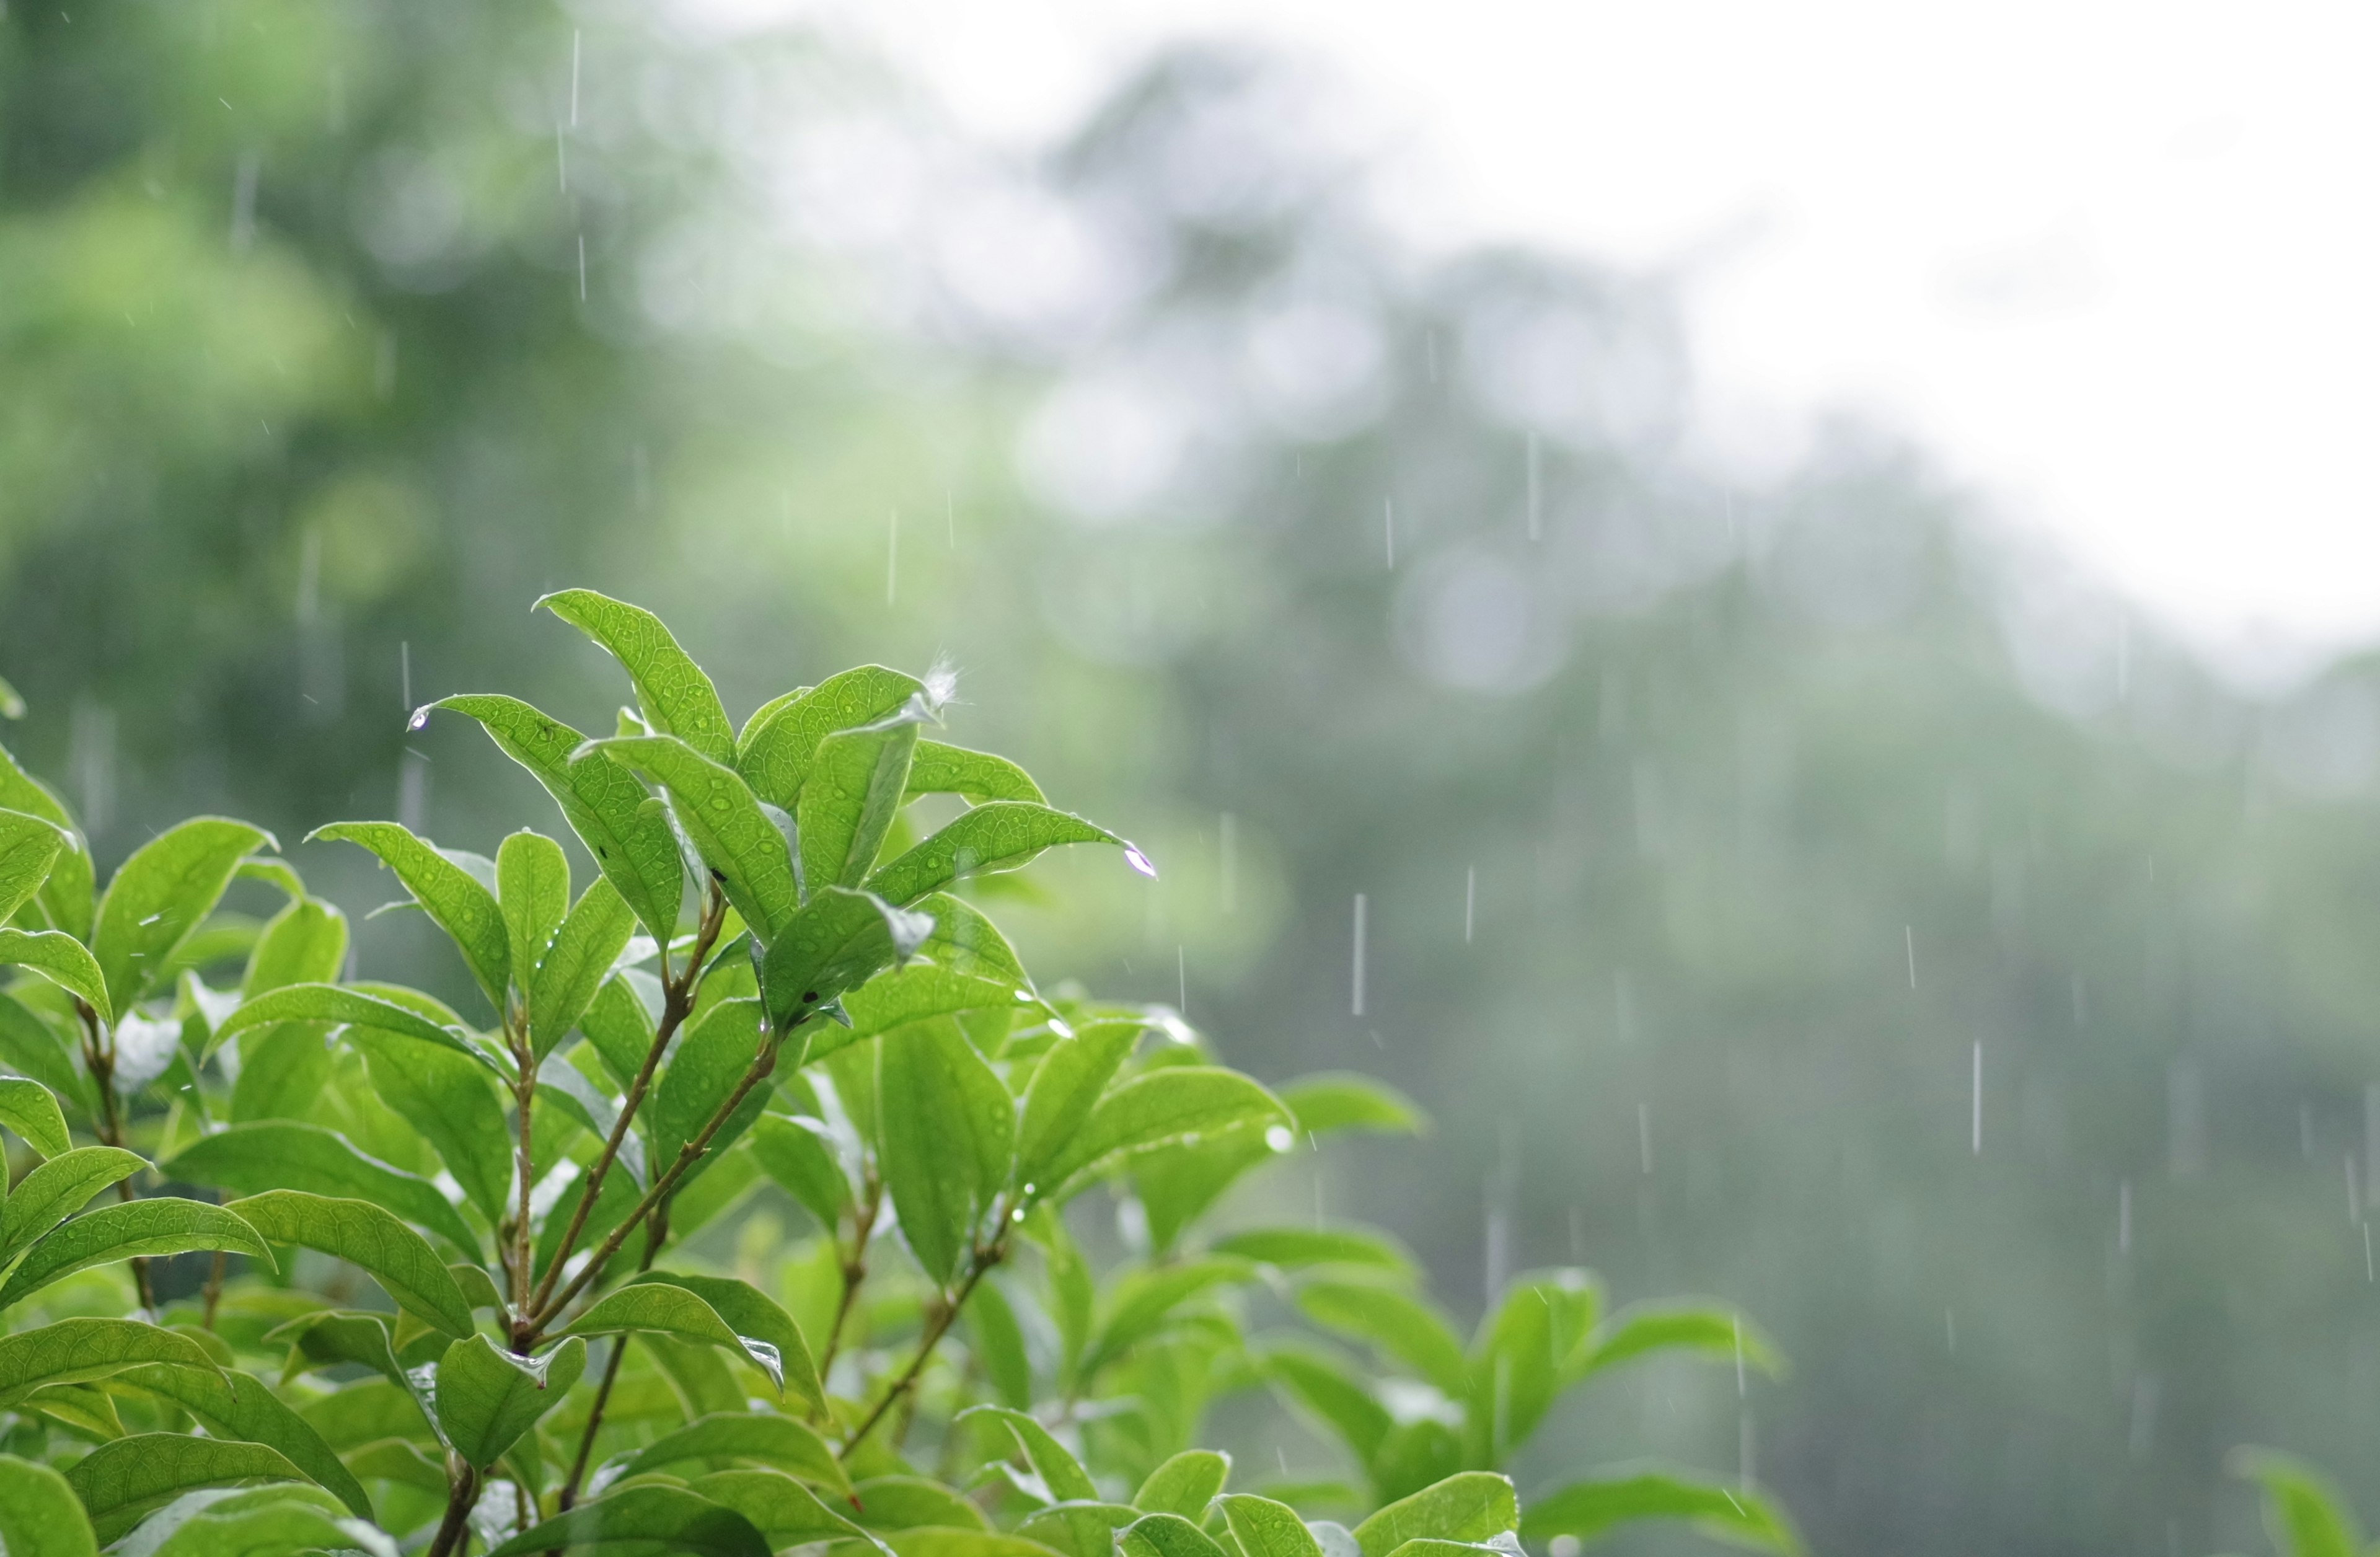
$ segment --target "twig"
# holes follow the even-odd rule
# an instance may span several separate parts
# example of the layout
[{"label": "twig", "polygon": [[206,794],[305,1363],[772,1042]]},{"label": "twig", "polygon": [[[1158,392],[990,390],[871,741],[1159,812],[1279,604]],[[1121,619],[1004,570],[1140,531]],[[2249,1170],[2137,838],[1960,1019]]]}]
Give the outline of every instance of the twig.
[{"label": "twig", "polygon": [[956,1293],[933,1309],[917,1351],[907,1367],[836,1452],[838,1459],[848,1459],[898,1400],[914,1389],[931,1356],[983,1277],[1001,1261],[1006,1252],[1004,1241],[975,1252],[969,1271]]},{"label": "twig", "polygon": [[477,1501],[479,1472],[457,1455],[450,1462],[450,1496],[446,1511],[437,1532],[425,1552],[425,1557],[454,1557],[468,1536],[468,1518]]},{"label": "twig", "polygon": [[[557,1496],[556,1513],[567,1512],[574,1504],[585,1475],[609,1397],[612,1393],[630,1336],[625,1332],[615,1337],[567,1479]],[[640,1272],[650,1269],[659,1249],[668,1236],[666,1210],[649,1225],[645,1248],[639,1266]]]},{"label": "twig", "polygon": [[536,1084],[536,1064],[526,1017],[516,1004],[506,1024],[517,1075],[515,1084],[517,1131],[516,1176],[518,1183],[518,1207],[513,1276],[515,1352],[526,1354],[522,1334],[529,1305],[534,1254],[531,1200],[534,1174],[533,1112]]},{"label": "twig", "polygon": [[864,1200],[854,1208],[854,1235],[851,1254],[841,1262],[842,1291],[834,1319],[815,1366],[822,1381],[837,1355],[845,1326],[860,1288],[869,1272],[865,1254],[881,1205],[882,1186],[872,1170],[868,1172]]},{"label": "twig", "polygon": [[577,1246],[606,1176],[642,1103],[665,1049],[690,1011],[705,958],[721,928],[726,905],[723,894],[712,888],[692,952],[680,976],[668,976],[666,947],[662,950],[665,1000],[663,1013],[649,1052],[623,1100],[613,1126],[587,1176],[568,1225],[533,1295],[523,1306],[523,1315],[548,1315],[560,1305],[551,1301],[557,1278]]}]

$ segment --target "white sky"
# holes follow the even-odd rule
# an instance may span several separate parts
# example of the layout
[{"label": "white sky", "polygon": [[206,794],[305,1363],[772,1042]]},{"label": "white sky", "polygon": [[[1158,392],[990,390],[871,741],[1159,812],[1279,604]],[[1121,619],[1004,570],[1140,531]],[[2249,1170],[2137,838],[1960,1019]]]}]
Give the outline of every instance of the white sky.
[{"label": "white sky", "polygon": [[1123,68],[1170,35],[1253,35],[1325,60],[1380,114],[1400,224],[1436,243],[1513,236],[1634,264],[1694,263],[1690,318],[1722,426],[1770,427],[1816,407],[1852,405],[1910,430],[2020,521],[2044,529],[2155,613],[2249,662],[2380,636],[2380,504],[2364,467],[2380,402],[2380,9],[2367,4],[2109,4],[2100,0],[1997,0],[1989,6],[1879,0],[832,0],[815,6],[875,37],[940,90],[963,125],[1018,143],[1062,130]]}]

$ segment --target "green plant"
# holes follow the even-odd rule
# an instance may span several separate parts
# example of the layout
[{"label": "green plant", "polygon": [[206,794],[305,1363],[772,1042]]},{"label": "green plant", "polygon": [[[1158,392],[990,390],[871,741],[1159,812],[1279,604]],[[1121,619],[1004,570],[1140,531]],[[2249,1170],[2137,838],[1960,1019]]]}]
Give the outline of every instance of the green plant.
[{"label": "green plant", "polygon": [[[1335,1131],[1415,1127],[1410,1104],[1358,1077],[1318,1077],[1274,1089],[1219,1064],[1176,1014],[1037,989],[997,927],[959,890],[1067,843],[1103,845],[1155,873],[1123,838],[1052,807],[1014,763],[929,739],[948,688],[872,665],[785,695],[733,726],[707,677],[649,613],[580,590],[541,602],[620,660],[638,702],[595,740],[511,698],[461,695],[430,706],[474,719],[551,793],[598,870],[579,891],[564,845],[525,830],[487,858],[436,847],[393,822],[338,822],[313,835],[370,849],[452,941],[486,1005],[470,1018],[417,990],[347,977],[348,928],[251,825],[212,817],[181,823],[134,852],[102,892],[67,809],[0,753],[0,961],[20,970],[0,1004],[1,1120],[30,1161],[0,1211],[0,1525],[11,1552],[80,1553],[128,1536],[147,1553],[618,1550],[755,1553],[817,1542],[924,1557],[1416,1557],[1596,1534],[1626,1518],[1680,1516],[1740,1543],[1789,1550],[1791,1530],[1750,1489],[1640,1468],[1573,1484],[1521,1511],[1501,1468],[1562,1391],[1647,1351],[1681,1347],[1767,1367],[1768,1348],[1723,1309],[1602,1312],[1583,1271],[1519,1282],[1467,1348],[1417,1290],[1413,1264],[1390,1240],[1358,1228],[1256,1228],[1208,1237],[1202,1220],[1242,1175]],[[1208,1405],[1228,1392],[1269,1386],[1345,1441],[1365,1483],[1226,1493],[1230,1462],[1197,1446]],[[1134,1246],[1097,1274],[1067,1210],[1103,1185],[1135,1216]],[[1366,1349],[1403,1384],[1385,1393],[1347,1356],[1257,1327],[1266,1305]],[[771,1184],[818,1222],[816,1235],[784,1244],[774,1213],[726,1214]],[[261,924],[221,908],[239,881],[282,899]]]},{"label": "green plant", "polygon": [[2323,1473],[2295,1457],[2267,1449],[2242,1447],[2232,1452],[2228,1464],[2233,1474],[2257,1482],[2262,1490],[2265,1525],[2277,1557],[2367,1557],[2378,1548],[2366,1545],[2354,1512],[2340,1490]]}]

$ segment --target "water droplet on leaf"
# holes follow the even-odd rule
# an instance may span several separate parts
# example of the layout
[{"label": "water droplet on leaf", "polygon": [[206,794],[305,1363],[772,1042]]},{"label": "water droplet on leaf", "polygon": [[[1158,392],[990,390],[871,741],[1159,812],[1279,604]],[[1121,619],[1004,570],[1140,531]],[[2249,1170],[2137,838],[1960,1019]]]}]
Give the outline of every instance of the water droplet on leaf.
[{"label": "water droplet on leaf", "polygon": [[1152,862],[1136,845],[1128,843],[1123,845],[1126,861],[1132,868],[1148,878],[1157,879],[1158,872]]}]

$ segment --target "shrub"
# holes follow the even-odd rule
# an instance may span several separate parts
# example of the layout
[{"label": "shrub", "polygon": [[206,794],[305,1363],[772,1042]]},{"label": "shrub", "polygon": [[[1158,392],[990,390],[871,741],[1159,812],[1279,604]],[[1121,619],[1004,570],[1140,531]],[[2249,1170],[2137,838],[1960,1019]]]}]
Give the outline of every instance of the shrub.
[{"label": "shrub", "polygon": [[[347,976],[348,926],[248,823],[199,817],[143,845],[98,892],[88,849],[57,796],[0,758],[0,958],[18,970],[0,1009],[0,1118],[29,1162],[0,1211],[0,1529],[11,1552],[80,1553],[120,1539],[151,1557],[335,1550],[752,1553],[822,1542],[850,1557],[1427,1557],[1593,1538],[1624,1520],[1671,1516],[1752,1547],[1791,1549],[1784,1521],[1750,1489],[1640,1466],[1571,1484],[1521,1509],[1503,1468],[1563,1392],[1638,1356],[1680,1348],[1767,1368],[1769,1348],[1732,1313],[1708,1306],[1604,1312],[1585,1271],[1519,1280],[1466,1346],[1390,1238],[1354,1226],[1206,1230],[1223,1192],[1281,1154],[1342,1131],[1414,1129],[1412,1106],[1361,1077],[1317,1077],[1273,1089],[1219,1064],[1174,1012],[1038,990],[999,930],[960,890],[1063,844],[1105,847],[1155,873],[1123,838],[1057,809],[1013,762],[935,740],[945,688],[873,665],[783,695],[734,726],[706,676],[650,613],[577,590],[540,602],[614,654],[636,690],[613,734],[592,739],[506,696],[454,696],[428,707],[474,720],[552,795],[598,870],[581,890],[560,842],[523,830],[487,858],[439,847],[390,821],[336,822],[312,835],[370,850],[451,941],[484,1004],[467,1016],[416,990]],[[1356,1480],[1233,1490],[1229,1458],[1198,1446],[1211,1401],[1269,1388],[1346,1446]],[[1098,1186],[1134,1214],[1136,1246],[1096,1271],[1067,1210]],[[768,1215],[725,1216],[771,1184],[816,1220],[816,1235],[778,1251]],[[261,925],[220,908],[239,881],[282,899]],[[908,803],[925,795],[956,815],[921,837]]]}]

